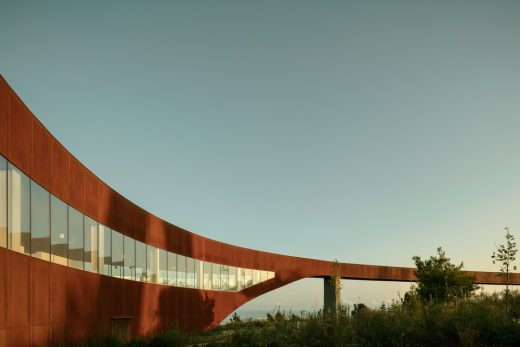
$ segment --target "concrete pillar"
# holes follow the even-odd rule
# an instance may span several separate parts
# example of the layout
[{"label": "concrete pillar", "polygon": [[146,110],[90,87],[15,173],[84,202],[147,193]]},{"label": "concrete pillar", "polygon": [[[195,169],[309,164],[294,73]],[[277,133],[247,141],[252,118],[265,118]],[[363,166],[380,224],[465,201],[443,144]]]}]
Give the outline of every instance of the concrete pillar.
[{"label": "concrete pillar", "polygon": [[336,315],[340,304],[340,281],[334,279],[330,277],[324,277],[324,314],[329,314]]}]

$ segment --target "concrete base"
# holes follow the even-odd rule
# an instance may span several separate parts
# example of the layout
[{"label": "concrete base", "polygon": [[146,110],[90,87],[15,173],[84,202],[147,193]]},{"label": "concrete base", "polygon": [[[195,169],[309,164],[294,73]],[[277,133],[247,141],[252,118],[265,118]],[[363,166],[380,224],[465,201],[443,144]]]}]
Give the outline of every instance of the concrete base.
[{"label": "concrete base", "polygon": [[340,280],[329,277],[324,277],[324,314],[330,315],[334,315],[337,313],[340,303]]}]

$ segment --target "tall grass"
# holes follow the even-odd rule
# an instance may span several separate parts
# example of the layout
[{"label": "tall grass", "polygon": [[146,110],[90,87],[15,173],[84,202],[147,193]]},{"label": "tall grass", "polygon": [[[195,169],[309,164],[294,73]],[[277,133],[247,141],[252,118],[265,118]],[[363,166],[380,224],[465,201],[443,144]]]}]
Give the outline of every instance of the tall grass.
[{"label": "tall grass", "polygon": [[[184,346],[201,344],[207,346],[369,346],[520,346],[520,295],[517,291],[511,295],[509,313],[506,309],[506,302],[501,295],[481,295],[447,303],[421,302],[417,300],[395,301],[391,304],[377,309],[371,309],[361,305],[354,308],[341,307],[336,316],[325,315],[321,312],[303,313],[299,315],[287,314],[280,312],[261,321],[241,321],[237,319],[212,331],[189,335],[174,331],[148,339],[135,340],[125,343],[107,338],[108,346]],[[104,342],[98,340],[96,346]]]}]

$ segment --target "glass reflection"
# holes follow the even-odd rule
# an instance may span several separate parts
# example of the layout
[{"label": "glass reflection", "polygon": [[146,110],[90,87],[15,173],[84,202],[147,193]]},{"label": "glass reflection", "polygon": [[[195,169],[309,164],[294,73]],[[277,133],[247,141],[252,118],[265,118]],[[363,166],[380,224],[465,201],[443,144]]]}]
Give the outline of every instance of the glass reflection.
[{"label": "glass reflection", "polygon": [[203,288],[208,290],[212,289],[211,285],[212,277],[212,264],[208,262],[203,262]]},{"label": "glass reflection", "polygon": [[135,264],[136,256],[136,242],[134,239],[124,235],[124,264],[123,275],[125,279],[131,279],[131,280],[135,279],[136,273],[135,274],[136,268],[135,269],[136,262]]},{"label": "glass reflection", "polygon": [[123,278],[124,258],[124,246],[123,235],[116,231],[112,231],[112,271],[112,276],[114,277]]},{"label": "glass reflection", "polygon": [[51,261],[58,264],[67,265],[68,251],[68,231],[67,208],[66,204],[51,194]]},{"label": "glass reflection", "polygon": [[245,274],[245,288],[249,287],[253,285],[253,270],[249,269],[246,269],[244,270]]},{"label": "glass reflection", "polygon": [[158,283],[163,284],[168,284],[168,276],[167,272],[168,268],[167,263],[167,252],[164,250],[160,249],[159,252],[159,267],[158,265],[159,270],[158,279]]},{"label": "glass reflection", "polygon": [[142,243],[100,224],[71,207],[48,192],[0,156],[0,246],[6,246],[15,251],[56,263],[116,277],[191,288],[238,291],[275,277],[275,273],[271,271],[238,268],[231,266],[206,262],[180,255]]},{"label": "glass reflection", "polygon": [[184,287],[186,286],[186,257],[181,255],[177,255],[177,286]]},{"label": "glass reflection", "polygon": [[190,288],[194,288],[195,284],[195,259],[187,257],[186,260],[186,287]]},{"label": "glass reflection", "polygon": [[237,268],[235,267],[230,266],[229,269],[228,290],[232,291],[236,291],[237,289],[238,284],[237,283]]},{"label": "glass reflection", "polygon": [[90,218],[84,215],[84,270],[97,273],[98,271],[98,230],[97,222]]},{"label": "glass reflection", "polygon": [[83,215],[79,212],[73,208],[69,206],[68,210],[69,232],[69,247],[68,251],[69,261],[69,266],[79,269],[83,269],[83,223]]},{"label": "glass reflection", "polygon": [[144,282],[146,282],[147,278],[146,266],[146,244],[142,242],[138,241],[136,241],[136,280]]},{"label": "glass reflection", "polygon": [[220,274],[220,289],[225,291],[229,290],[229,282],[228,284],[229,278],[229,266],[225,265],[221,265],[220,268],[221,273]]},{"label": "glass reflection", "polygon": [[158,262],[158,253],[157,248],[153,247],[154,246],[147,245],[147,250],[148,254],[147,261],[147,280],[148,282],[157,283],[158,281],[157,270],[158,270],[157,266]]},{"label": "glass reflection", "polygon": [[99,235],[99,273],[110,276],[111,274],[112,259],[111,252],[111,230],[107,227],[99,223],[98,229]]},{"label": "glass reflection", "polygon": [[33,181],[31,181],[31,255],[37,258],[49,261],[50,259],[50,193]]},{"label": "glass reflection", "polygon": [[0,247],[7,248],[7,161],[4,157],[0,156]]},{"label": "glass reflection", "polygon": [[176,254],[169,252],[167,253],[168,271],[168,284],[171,285],[177,285],[176,275],[177,271],[176,262]]},{"label": "glass reflection", "polygon": [[213,290],[219,290],[221,289],[220,284],[220,264],[212,264],[212,281],[211,286]]},{"label": "glass reflection", "polygon": [[8,243],[11,250],[28,255],[30,254],[30,179],[10,163],[8,165]]}]

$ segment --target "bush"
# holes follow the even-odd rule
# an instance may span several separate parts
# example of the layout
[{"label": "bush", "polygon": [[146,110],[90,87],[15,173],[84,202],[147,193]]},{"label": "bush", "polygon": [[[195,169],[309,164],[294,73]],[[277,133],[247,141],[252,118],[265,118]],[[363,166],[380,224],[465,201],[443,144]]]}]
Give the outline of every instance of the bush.
[{"label": "bush", "polygon": [[422,300],[427,301],[431,300],[436,301],[445,301],[469,296],[479,287],[474,284],[474,278],[462,271],[463,263],[455,265],[450,262],[450,258],[446,257],[445,253],[440,246],[437,250],[437,257],[433,256],[426,260],[422,260],[419,256],[414,256],[413,259],[417,268],[415,272],[417,283],[416,293]]},{"label": "bush", "polygon": [[364,346],[520,346],[520,327],[517,316],[520,312],[520,294],[512,291],[510,298],[510,311],[505,311],[506,303],[504,295],[481,295],[463,299],[455,299],[445,302],[424,301],[405,298],[377,309],[369,308],[361,304],[356,305],[352,311],[347,307],[340,307],[337,316],[323,315],[322,311],[297,315],[280,312],[263,321],[235,319],[231,322],[206,332],[185,334],[173,329],[151,338],[122,342],[112,337],[97,339],[91,339],[82,345],[87,346],[104,346],[108,347],[131,346],[194,346],[198,345],[211,346]]}]

